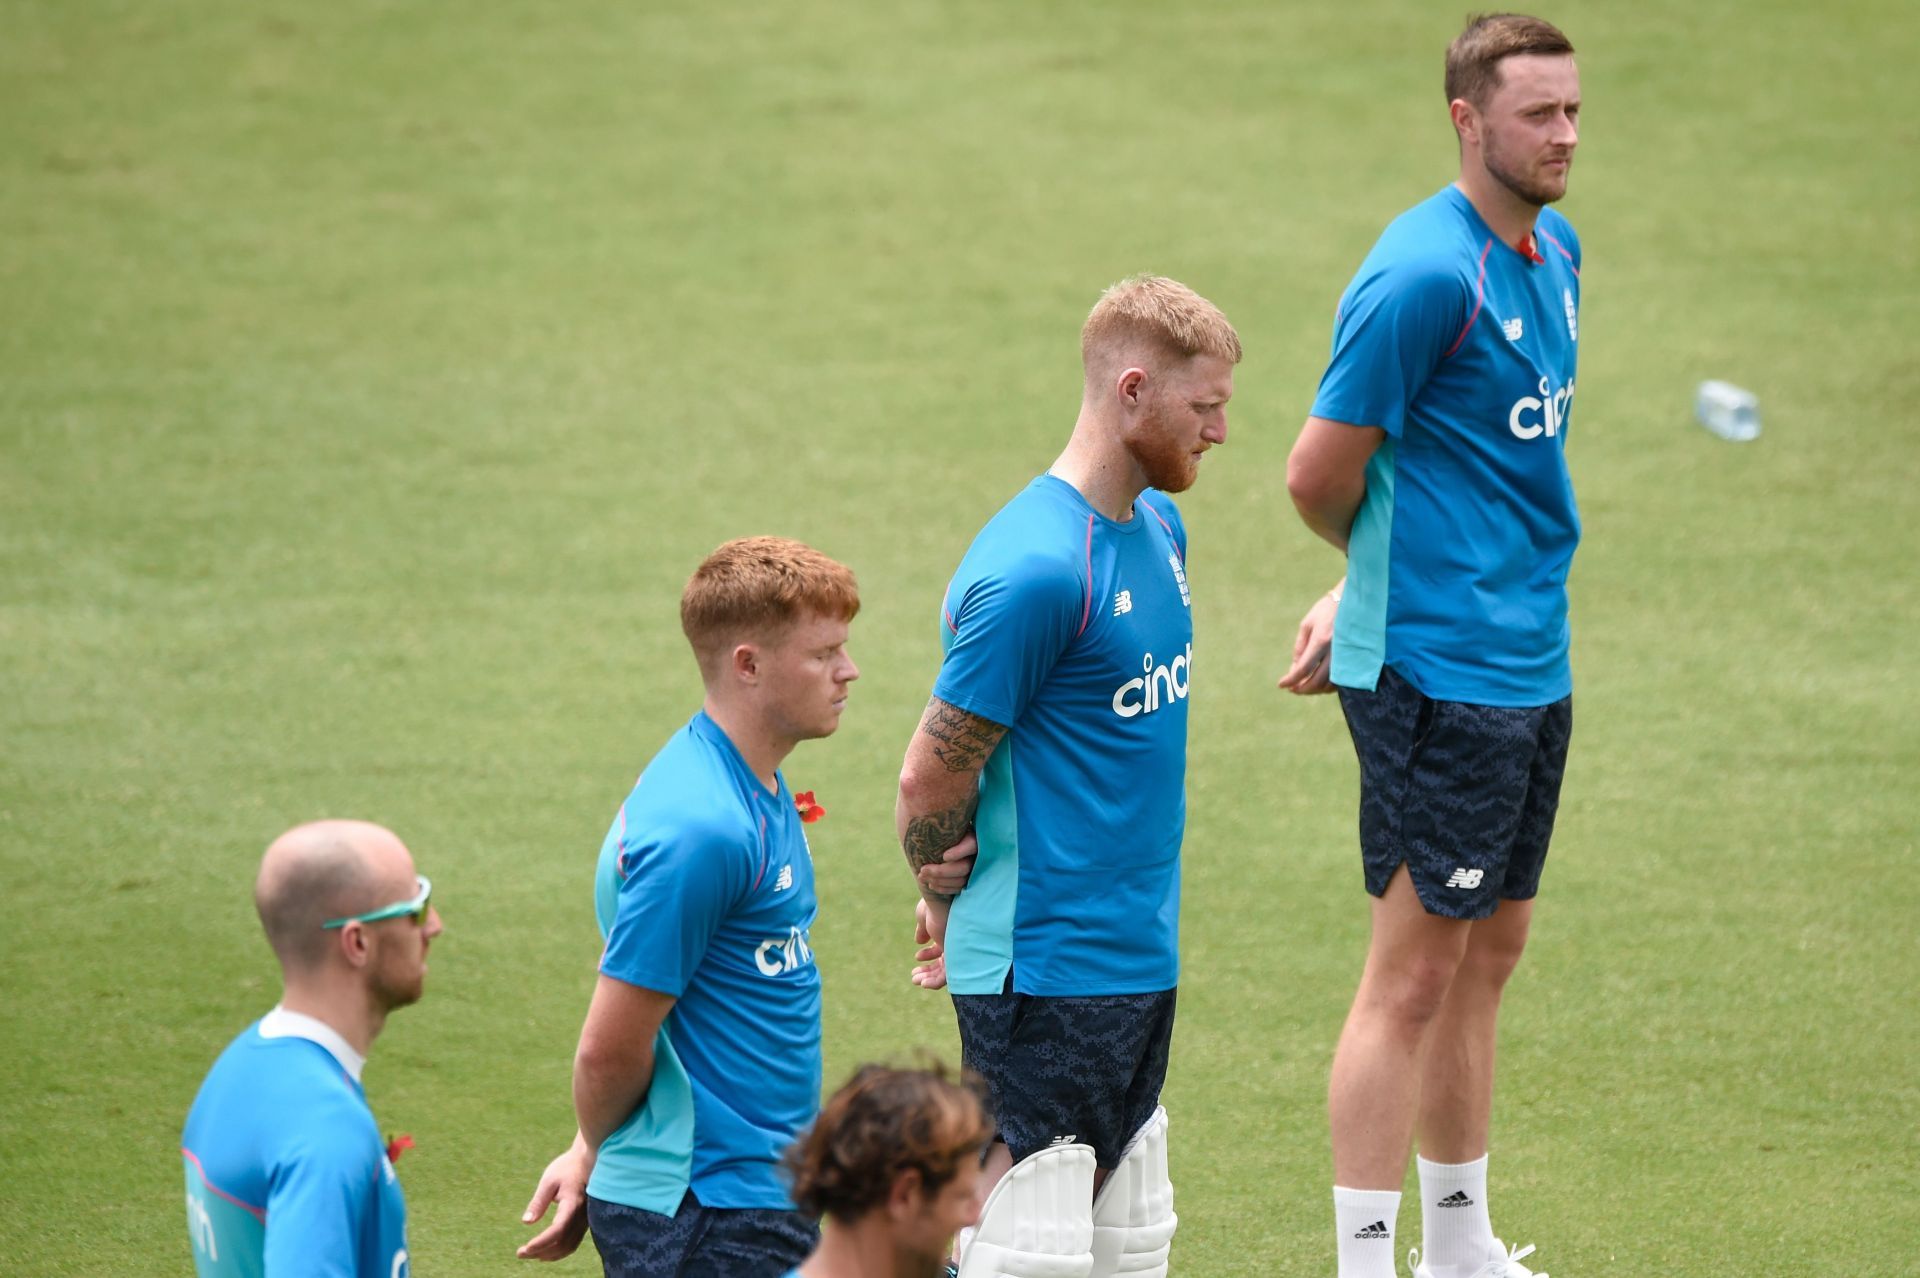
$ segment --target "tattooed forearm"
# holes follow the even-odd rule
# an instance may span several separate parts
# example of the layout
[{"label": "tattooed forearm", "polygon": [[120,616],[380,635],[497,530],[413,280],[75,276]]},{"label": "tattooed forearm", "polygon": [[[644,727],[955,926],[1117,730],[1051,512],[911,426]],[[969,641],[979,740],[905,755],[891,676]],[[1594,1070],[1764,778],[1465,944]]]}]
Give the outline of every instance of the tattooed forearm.
[{"label": "tattooed forearm", "polygon": [[941,860],[944,853],[962,839],[971,827],[973,805],[969,803],[942,811],[909,818],[901,840],[906,856],[915,870]]},{"label": "tattooed forearm", "polygon": [[[902,846],[910,865],[916,872],[923,867],[941,861],[944,853],[963,838],[971,828],[974,803],[970,803],[908,819],[901,837]],[[952,899],[943,895],[940,899]]]},{"label": "tattooed forearm", "polygon": [[936,697],[930,703],[920,726],[922,731],[936,742],[933,753],[947,771],[954,773],[979,771],[1007,730],[1004,726],[957,708]]}]

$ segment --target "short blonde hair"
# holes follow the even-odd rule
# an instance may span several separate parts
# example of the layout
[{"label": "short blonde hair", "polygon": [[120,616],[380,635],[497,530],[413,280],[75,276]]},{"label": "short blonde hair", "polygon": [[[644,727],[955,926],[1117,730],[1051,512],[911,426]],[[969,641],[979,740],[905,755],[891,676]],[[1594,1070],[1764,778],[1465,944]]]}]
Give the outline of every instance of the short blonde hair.
[{"label": "short blonde hair", "polygon": [[1152,345],[1163,354],[1183,359],[1206,354],[1237,364],[1242,359],[1242,347],[1235,331],[1219,308],[1185,285],[1165,277],[1144,274],[1126,278],[1105,290],[1090,312],[1082,331],[1081,342],[1084,369],[1092,376],[1101,356],[1141,344]]},{"label": "short blonde hair", "polygon": [[710,554],[694,572],[683,593],[680,608],[682,628],[704,672],[709,674],[728,644],[749,638],[772,639],[808,614],[850,621],[860,607],[856,579],[849,568],[801,542],[780,537],[758,536],[727,541]]}]

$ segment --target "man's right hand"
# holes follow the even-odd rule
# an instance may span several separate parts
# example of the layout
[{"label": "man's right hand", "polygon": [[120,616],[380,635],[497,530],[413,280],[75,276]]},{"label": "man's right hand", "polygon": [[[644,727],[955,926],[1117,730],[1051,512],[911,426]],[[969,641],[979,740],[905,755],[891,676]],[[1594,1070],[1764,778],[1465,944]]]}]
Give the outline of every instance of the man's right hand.
[{"label": "man's right hand", "polygon": [[944,943],[950,906],[944,902],[930,902],[924,898],[916,903],[916,941],[919,946],[911,979],[919,987],[930,990],[944,988],[947,982]]},{"label": "man's right hand", "polygon": [[522,1259],[556,1261],[571,1255],[579,1246],[587,1231],[586,1188],[595,1159],[578,1133],[573,1146],[554,1159],[547,1167],[522,1217],[522,1224],[536,1224],[551,1206],[556,1208],[553,1221],[547,1228],[517,1249],[516,1255]]},{"label": "man's right hand", "polygon": [[922,892],[950,899],[964,889],[969,879],[978,851],[977,840],[973,831],[969,829],[957,842],[942,853],[940,859],[921,866],[916,872],[916,880]]}]

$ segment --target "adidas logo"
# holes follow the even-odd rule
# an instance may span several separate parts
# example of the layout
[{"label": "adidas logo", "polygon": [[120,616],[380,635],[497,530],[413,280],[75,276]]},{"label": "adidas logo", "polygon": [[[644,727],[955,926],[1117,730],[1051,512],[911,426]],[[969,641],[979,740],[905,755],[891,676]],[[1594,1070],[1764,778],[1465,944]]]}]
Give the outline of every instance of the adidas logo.
[{"label": "adidas logo", "polygon": [[1463,1191],[1457,1191],[1438,1202],[1437,1206],[1445,1208],[1467,1207],[1474,1205],[1474,1201]]},{"label": "adidas logo", "polygon": [[1385,1225],[1384,1220],[1376,1222],[1357,1232],[1352,1237],[1363,1240],[1386,1240],[1392,1236]]}]

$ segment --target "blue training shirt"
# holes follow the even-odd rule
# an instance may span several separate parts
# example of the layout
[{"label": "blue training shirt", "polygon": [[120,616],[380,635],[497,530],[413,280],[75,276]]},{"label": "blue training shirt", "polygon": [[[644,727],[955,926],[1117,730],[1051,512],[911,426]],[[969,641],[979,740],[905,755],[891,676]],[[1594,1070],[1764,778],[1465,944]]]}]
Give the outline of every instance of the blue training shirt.
[{"label": "blue training shirt", "polygon": [[1347,584],[1336,622],[1331,676],[1336,685],[1372,689],[1383,664],[1391,665],[1428,697],[1511,707],[1550,704],[1571,692],[1566,580],[1581,528],[1564,453],[1577,360],[1580,244],[1567,220],[1543,208],[1535,225],[1535,256],[1499,240],[1460,190],[1450,185],[1388,225],[1341,299],[1329,363],[1311,413],[1326,420],[1383,429],[1387,436],[1366,467],[1366,493],[1350,534]]},{"label": "blue training shirt", "polygon": [[410,1273],[404,1199],[386,1149],[357,1077],[360,1061],[336,1034],[308,1019],[277,1010],[244,1030],[216,1060],[191,1107],[182,1136],[188,1228],[199,1278],[263,1278],[268,1274],[316,1275],[320,1278],[405,1278]]},{"label": "blue training shirt", "polygon": [[677,998],[656,1039],[653,1079],[641,1107],[602,1144],[588,1190],[601,1200],[673,1216],[689,1187],[703,1205],[716,1208],[792,1208],[777,1166],[781,1154],[817,1113],[822,1078],[820,980],[808,939],[816,911],[813,867],[794,799],[783,776],[772,793],[764,787],[717,724],[700,711],[650,761],[617,815],[601,849],[595,884],[596,918],[607,944],[599,967],[603,975]]},{"label": "blue training shirt", "polygon": [[984,766],[974,827],[980,848],[969,883],[953,903],[946,939],[948,987],[957,994],[1000,994],[1010,971],[1015,992],[1054,996],[1148,993],[1174,988],[1178,980],[1178,917],[1192,631],[1184,526],[1171,498],[1151,489],[1141,495],[1129,520],[1119,523],[1095,511],[1071,484],[1042,474],[992,518],[971,544],[946,592],[942,620],[943,663],[933,691],[937,698],[1010,729]]}]

